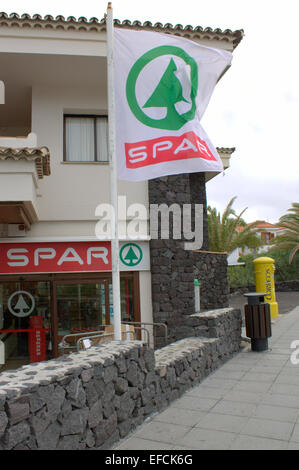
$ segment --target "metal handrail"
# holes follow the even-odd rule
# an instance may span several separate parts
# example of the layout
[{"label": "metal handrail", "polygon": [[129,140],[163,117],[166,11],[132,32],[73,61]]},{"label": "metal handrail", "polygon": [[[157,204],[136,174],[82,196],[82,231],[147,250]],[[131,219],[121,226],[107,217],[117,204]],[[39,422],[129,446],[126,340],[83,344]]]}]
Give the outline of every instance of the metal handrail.
[{"label": "metal handrail", "polygon": [[[110,334],[95,335],[91,335],[93,336],[83,338],[79,338],[76,344],[77,348],[77,352],[81,351],[80,350],[80,341],[83,341],[87,339],[93,339],[97,337],[109,337],[114,336],[114,333],[108,333]],[[132,333],[134,336],[134,340],[136,337],[136,335],[134,331],[123,332],[125,333]]]},{"label": "metal handrail", "polygon": [[[106,324],[104,325],[99,325],[99,330],[90,331],[86,332],[73,333],[65,335],[62,339],[60,343],[61,345],[60,350],[61,348],[64,355],[64,348],[71,349],[76,349],[76,346],[71,346],[66,342],[66,338],[79,336],[83,339],[91,339],[88,337],[103,336],[111,336],[115,333],[103,334],[99,334],[100,328],[104,328],[108,326],[115,326],[111,324]],[[121,322],[122,325],[147,325],[155,327],[156,326],[160,326],[164,327],[165,331],[165,340],[167,343],[168,333],[167,325],[163,323],[159,323],[141,322],[125,321],[127,322]],[[150,335],[149,331],[145,328],[141,326],[135,326],[135,329],[139,329],[141,331],[145,331],[147,335],[147,339],[148,347],[150,344]],[[84,338],[81,337],[84,335]],[[78,344],[78,340],[77,342],[76,344]],[[135,337],[136,340],[136,334]]]},{"label": "metal handrail", "polygon": [[168,329],[166,324],[162,323],[158,323],[154,322],[155,323],[145,322],[132,322],[128,321],[127,324],[133,324],[131,325],[138,324],[143,325],[160,326],[164,327],[165,331],[165,340],[167,343],[168,335]]},{"label": "metal handrail", "polygon": [[147,343],[149,347],[150,345],[150,335],[147,329],[145,328],[136,326],[135,329],[139,329],[140,331],[142,330],[146,332],[147,334]]},{"label": "metal handrail", "polygon": [[[79,338],[76,344],[77,344],[77,351],[79,351],[79,343],[85,339],[92,339],[98,337],[109,337],[114,336],[114,334],[113,332],[108,334],[95,335],[87,336],[83,338]],[[146,328],[140,327],[137,326],[136,329],[144,330],[146,332],[147,336],[147,341],[148,347],[150,344],[150,336],[148,331]],[[131,330],[123,332],[121,333],[124,334],[130,333],[134,335],[134,339],[136,339],[136,335],[135,331],[129,331]]]},{"label": "metal handrail", "polygon": [[61,344],[61,348],[64,355],[64,350],[65,348],[70,349],[75,349],[75,346],[72,346],[68,344],[65,340],[65,338],[71,337],[75,337],[79,336],[82,337],[82,335],[97,335],[99,334],[99,330],[95,330],[97,331],[91,331],[84,333],[85,332],[78,333],[68,334],[64,336],[59,344]]}]

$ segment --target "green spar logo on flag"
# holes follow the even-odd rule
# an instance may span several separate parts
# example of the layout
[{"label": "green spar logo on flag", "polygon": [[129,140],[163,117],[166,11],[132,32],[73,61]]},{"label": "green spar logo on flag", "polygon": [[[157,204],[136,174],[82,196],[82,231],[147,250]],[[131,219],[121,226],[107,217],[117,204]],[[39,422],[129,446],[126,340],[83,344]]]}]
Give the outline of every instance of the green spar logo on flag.
[{"label": "green spar logo on flag", "polygon": [[[194,119],[196,110],[196,98],[198,86],[198,71],[196,61],[182,49],[175,46],[160,46],[148,51],[137,60],[131,69],[128,76],[126,86],[126,94],[128,103],[132,112],[138,120],[147,126],[154,128],[173,130],[178,130],[187,122]],[[190,80],[191,84],[189,101],[183,95],[182,85],[179,79],[175,74],[177,67],[173,57],[170,58],[169,63],[156,88],[143,106],[143,109],[152,107],[167,108],[167,113],[165,118],[159,119],[154,119],[147,115],[141,108],[136,97],[136,84],[139,76],[147,64],[158,58],[165,55],[176,56],[183,60],[186,66],[190,66]],[[190,103],[191,107],[187,112],[180,114],[175,107],[176,103],[183,102]]]}]

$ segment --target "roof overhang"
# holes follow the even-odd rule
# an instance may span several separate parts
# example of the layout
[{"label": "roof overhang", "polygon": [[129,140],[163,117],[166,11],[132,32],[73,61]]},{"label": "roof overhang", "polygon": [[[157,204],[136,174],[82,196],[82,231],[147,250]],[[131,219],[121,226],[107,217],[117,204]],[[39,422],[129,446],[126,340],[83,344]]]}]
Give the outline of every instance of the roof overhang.
[{"label": "roof overhang", "polygon": [[50,175],[50,156],[48,147],[24,148],[16,148],[0,147],[0,224],[24,224],[29,230],[31,225],[38,220],[37,200],[38,194],[38,180],[42,179],[45,175]]},{"label": "roof overhang", "polygon": [[[57,31],[58,34],[63,31],[67,32],[90,33],[106,32],[106,21],[104,17],[100,20],[94,17],[89,19],[82,17],[78,19],[72,16],[65,18],[61,15],[54,17],[50,15],[43,17],[38,14],[31,16],[27,14],[19,15],[15,13],[9,14],[2,12],[0,15],[0,27],[19,28],[34,31]],[[241,41],[244,35],[243,29],[232,31],[229,29],[222,30],[219,28],[214,29],[209,27],[205,28],[198,26],[194,27],[190,25],[185,26],[178,24],[174,26],[169,23],[163,24],[159,22],[153,24],[149,21],[141,22],[137,20],[133,21],[127,20],[121,21],[114,18],[114,23],[115,27],[139,30],[153,31],[180,36],[203,43],[211,44],[211,42],[217,42],[220,48],[234,50]]]},{"label": "roof overhang", "polygon": [[[34,162],[38,178],[41,179],[45,176],[50,175],[50,153],[48,147],[22,148],[9,148],[0,146],[0,161],[6,161],[11,160],[17,162],[21,161]],[[0,173],[1,171],[1,165],[0,167]]]},{"label": "roof overhang", "polygon": [[[217,151],[219,155],[223,165],[223,169],[224,171],[229,168],[230,164],[230,159],[232,154],[235,150],[235,148],[228,148],[220,147],[222,148],[217,147]],[[206,172],[205,175],[205,179],[207,183],[209,181],[213,178],[219,174],[220,173],[214,172]]]}]

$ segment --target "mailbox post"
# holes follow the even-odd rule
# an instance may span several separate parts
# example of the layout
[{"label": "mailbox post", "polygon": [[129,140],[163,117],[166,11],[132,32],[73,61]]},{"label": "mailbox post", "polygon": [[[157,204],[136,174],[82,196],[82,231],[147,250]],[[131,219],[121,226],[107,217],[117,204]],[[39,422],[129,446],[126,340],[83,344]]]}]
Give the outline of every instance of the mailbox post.
[{"label": "mailbox post", "polygon": [[275,290],[274,274],[275,270],[274,259],[267,257],[261,257],[253,260],[254,266],[255,277],[256,289],[259,292],[265,292],[265,298],[266,302],[270,304],[270,308],[271,318],[274,318],[278,316],[278,305],[276,301]]}]

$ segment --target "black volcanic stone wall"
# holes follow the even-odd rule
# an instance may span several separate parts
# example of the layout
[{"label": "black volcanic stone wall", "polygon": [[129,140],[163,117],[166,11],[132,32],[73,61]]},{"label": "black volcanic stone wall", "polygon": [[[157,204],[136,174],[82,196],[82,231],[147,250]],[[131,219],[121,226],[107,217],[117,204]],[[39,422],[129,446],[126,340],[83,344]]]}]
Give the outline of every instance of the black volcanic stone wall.
[{"label": "black volcanic stone wall", "polygon": [[227,308],[188,317],[193,337],[184,339],[154,351],[141,341],[110,341],[99,346],[51,360],[26,365],[16,370],[5,371],[0,374],[0,450],[99,450],[110,449],[114,443],[125,437],[150,416],[166,408],[170,403],[192,387],[198,384],[209,374],[240,350],[242,317],[239,309]]},{"label": "black volcanic stone wall", "polygon": [[[169,205],[176,203],[181,205],[186,204],[203,204],[203,245],[200,251],[190,251],[184,249],[184,240],[170,240],[152,239],[150,243],[151,258],[152,292],[154,322],[162,322],[168,324],[169,342],[175,341],[192,335],[192,328],[187,325],[186,316],[194,314],[194,278],[198,279],[201,283],[201,310],[221,308],[228,306],[227,257],[223,254],[211,253],[207,251],[209,247],[206,202],[205,178],[203,173],[192,173],[194,174],[174,175],[149,181],[149,204],[160,204],[165,203]],[[162,329],[160,335],[157,329],[155,340],[155,348],[165,345]]]},{"label": "black volcanic stone wall", "polygon": [[[205,185],[205,177],[204,173],[194,173],[192,174],[173,175],[155,179],[149,181],[149,204],[164,204],[170,205],[175,203],[183,207],[184,204],[202,204],[204,213],[203,222],[203,244],[201,249],[208,251],[209,247],[208,231],[207,212],[206,194]],[[194,214],[192,211],[192,222],[194,222]]]}]

